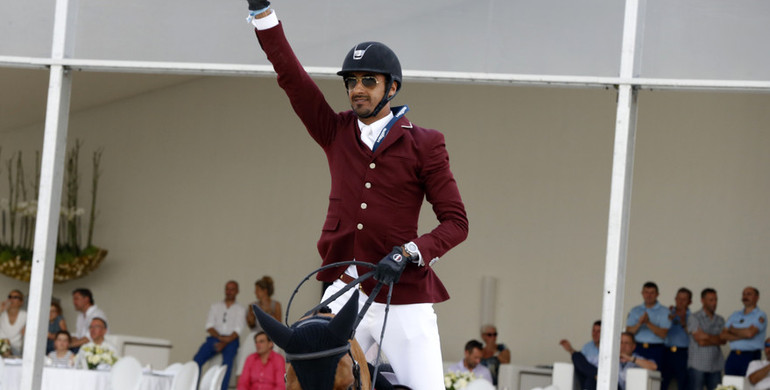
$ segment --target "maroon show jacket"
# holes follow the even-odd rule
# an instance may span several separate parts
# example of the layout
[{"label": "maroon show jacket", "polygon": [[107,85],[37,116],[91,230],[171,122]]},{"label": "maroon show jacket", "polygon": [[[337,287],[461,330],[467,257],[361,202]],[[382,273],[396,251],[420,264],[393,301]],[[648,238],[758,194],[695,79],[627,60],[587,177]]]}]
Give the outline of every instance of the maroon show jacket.
[{"label": "maroon show jacket", "polygon": [[[443,135],[439,131],[417,127],[404,116],[396,122],[375,153],[361,142],[356,113],[352,111],[334,113],[317,86],[302,67],[286,39],[281,24],[266,30],[256,30],[259,42],[278,75],[278,84],[286,92],[295,111],[313,138],[323,149],[327,158],[331,176],[331,186],[327,215],[317,247],[325,265],[354,259],[375,264],[395,247],[411,241],[416,243],[426,264],[434,258],[440,257],[467,237],[468,220],[456,182],[450,169],[448,156]],[[449,294],[430,266],[419,267],[415,264],[408,264],[394,289],[391,304],[434,303],[448,300]],[[431,232],[417,237],[418,220],[424,197],[431,203],[439,224]],[[339,267],[320,272],[317,276],[319,280],[330,282],[338,278],[347,267]],[[361,284],[365,292],[370,293],[377,282],[371,279]],[[376,298],[376,302],[385,303],[387,287]],[[368,267],[358,266],[359,275],[371,271]]]}]

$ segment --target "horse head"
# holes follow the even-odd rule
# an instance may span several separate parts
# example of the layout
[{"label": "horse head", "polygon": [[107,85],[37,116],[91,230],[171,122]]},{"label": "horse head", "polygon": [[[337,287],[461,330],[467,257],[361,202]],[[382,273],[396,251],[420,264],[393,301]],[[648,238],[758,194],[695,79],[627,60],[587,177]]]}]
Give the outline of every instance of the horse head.
[{"label": "horse head", "polygon": [[286,352],[286,359],[291,365],[287,372],[287,390],[334,390],[355,388],[354,383],[358,380],[364,390],[369,388],[368,370],[363,353],[354,340],[350,340],[358,311],[358,292],[357,290],[336,316],[319,314],[300,319],[289,328],[262,311],[256,304],[252,307],[261,326],[274,342]]}]

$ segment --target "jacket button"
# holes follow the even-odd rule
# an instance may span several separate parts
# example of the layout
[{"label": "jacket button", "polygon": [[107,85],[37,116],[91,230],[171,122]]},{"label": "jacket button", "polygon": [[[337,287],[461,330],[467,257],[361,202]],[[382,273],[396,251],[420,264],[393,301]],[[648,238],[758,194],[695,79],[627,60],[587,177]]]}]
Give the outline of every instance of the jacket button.
[{"label": "jacket button", "polygon": [[359,223],[358,225],[357,223],[357,228],[358,230],[362,230],[364,226],[362,225],[364,224]]},{"label": "jacket button", "polygon": [[370,182],[366,182],[364,186],[368,189],[372,187],[372,184]]},{"label": "jacket button", "polygon": [[374,169],[376,166],[376,164],[372,162],[372,163],[369,164],[370,169]]},{"label": "jacket button", "polygon": [[367,208],[367,204],[365,203],[361,203],[360,207],[362,208],[360,209],[365,209]]}]

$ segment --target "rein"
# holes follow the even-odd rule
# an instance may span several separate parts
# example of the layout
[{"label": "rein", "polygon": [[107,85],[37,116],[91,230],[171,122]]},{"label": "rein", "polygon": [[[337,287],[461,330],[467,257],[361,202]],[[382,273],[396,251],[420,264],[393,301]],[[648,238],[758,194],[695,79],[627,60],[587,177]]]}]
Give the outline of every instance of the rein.
[{"label": "rein", "polygon": [[[354,359],[350,350],[350,342],[344,346],[315,352],[298,354],[286,354],[287,361],[296,360],[308,360],[334,356],[346,353],[350,356],[353,363],[353,370],[356,390],[361,390],[360,368],[358,362]],[[293,292],[287,305],[285,320],[287,326],[292,303],[301,286],[315,274],[326,269],[352,265],[369,267],[373,269],[377,265],[358,261],[344,261],[320,267],[309,274],[299,283]],[[305,313],[303,317],[314,315],[321,309],[341,296],[356,285],[373,276],[376,271],[372,270],[351,281],[334,294]],[[390,282],[386,303],[382,327],[378,344],[377,358],[374,365],[375,369],[371,377],[372,383],[371,388],[373,389],[379,371],[382,343],[384,337],[392,294],[394,284]],[[356,329],[384,284],[379,280],[356,317],[350,338],[354,338]]]}]

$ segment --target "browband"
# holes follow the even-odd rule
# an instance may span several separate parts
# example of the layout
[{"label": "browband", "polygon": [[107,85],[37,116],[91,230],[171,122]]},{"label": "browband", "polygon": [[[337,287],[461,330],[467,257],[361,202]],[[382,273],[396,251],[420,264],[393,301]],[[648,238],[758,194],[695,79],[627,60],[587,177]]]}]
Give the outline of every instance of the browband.
[{"label": "browband", "polygon": [[346,343],[346,344],[340,347],[335,348],[316,352],[305,353],[301,354],[295,354],[285,353],[286,361],[299,360],[311,360],[316,359],[343,354],[350,351],[350,343]]}]

